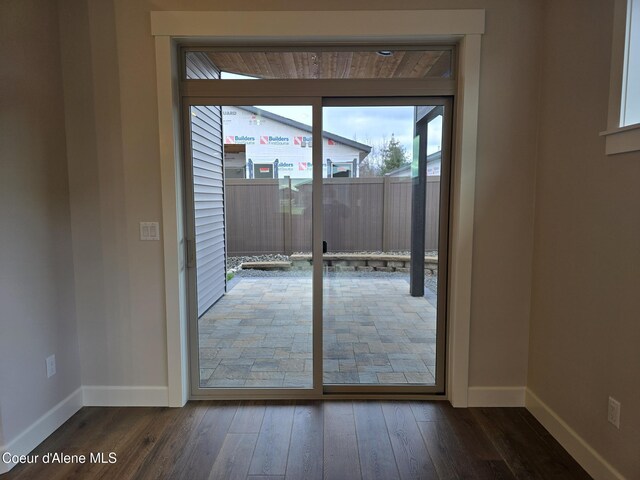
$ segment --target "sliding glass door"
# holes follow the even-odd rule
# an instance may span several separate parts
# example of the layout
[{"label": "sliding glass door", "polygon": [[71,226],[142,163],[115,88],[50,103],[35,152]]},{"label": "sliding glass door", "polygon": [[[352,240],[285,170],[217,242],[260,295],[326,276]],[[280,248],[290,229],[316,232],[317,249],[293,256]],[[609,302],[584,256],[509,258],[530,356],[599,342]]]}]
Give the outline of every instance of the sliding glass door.
[{"label": "sliding glass door", "polygon": [[[312,208],[313,180],[312,165],[313,135],[312,106],[307,104],[224,103],[210,100],[185,104],[186,199],[188,208],[186,221],[188,253],[187,260],[190,293],[192,389],[193,394],[221,393],[229,396],[272,392],[285,396],[294,391],[312,391],[314,386],[313,369],[312,235]],[[308,260],[293,263],[295,255]]]},{"label": "sliding glass door", "polygon": [[326,392],[443,392],[444,380],[444,301],[439,304],[438,297],[443,297],[446,285],[446,237],[448,213],[449,130],[450,103],[441,99],[326,99],[323,108],[323,127],[328,133],[323,142],[323,158],[327,174],[323,181],[323,238],[327,244],[323,259],[323,381]]},{"label": "sliding glass door", "polygon": [[194,398],[317,397],[334,393],[442,393],[444,389],[444,330],[446,285],[451,101],[437,98],[352,99],[227,97],[184,99],[185,142],[186,258],[189,294],[192,394]]}]

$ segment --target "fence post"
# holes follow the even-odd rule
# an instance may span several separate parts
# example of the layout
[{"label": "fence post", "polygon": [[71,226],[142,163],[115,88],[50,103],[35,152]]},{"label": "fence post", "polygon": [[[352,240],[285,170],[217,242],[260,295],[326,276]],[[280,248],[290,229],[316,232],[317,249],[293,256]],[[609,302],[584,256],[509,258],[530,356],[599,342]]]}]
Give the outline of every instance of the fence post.
[{"label": "fence post", "polygon": [[292,238],[292,190],[291,177],[286,175],[287,183],[287,195],[283,207],[283,216],[284,238],[284,254],[289,255],[293,253]]},{"label": "fence post", "polygon": [[391,178],[388,174],[383,177],[383,194],[382,198],[383,204],[382,245],[382,252],[388,252],[390,248],[390,234],[391,208],[390,210],[391,196],[390,188]]}]

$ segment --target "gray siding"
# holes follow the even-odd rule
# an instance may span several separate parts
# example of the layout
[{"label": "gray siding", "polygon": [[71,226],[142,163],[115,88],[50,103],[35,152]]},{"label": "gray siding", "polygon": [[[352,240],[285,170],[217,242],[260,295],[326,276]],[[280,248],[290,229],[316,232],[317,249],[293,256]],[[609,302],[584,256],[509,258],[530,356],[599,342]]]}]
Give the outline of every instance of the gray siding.
[{"label": "gray siding", "polygon": [[[223,186],[223,156],[221,110],[220,106],[193,106],[191,110],[191,130],[193,173],[197,289],[198,307],[198,318],[202,315],[226,292],[226,257],[225,220]],[[191,79],[219,79],[220,75],[219,71],[206,54],[201,52],[189,52],[186,56],[186,76]]]},{"label": "gray siding", "polygon": [[189,79],[220,79],[220,73],[218,69],[204,52],[188,52],[185,56],[186,78]]},{"label": "gray siding", "polygon": [[224,198],[223,191],[223,155],[221,121],[221,108],[217,106],[193,106],[191,112],[191,137],[192,145],[195,230],[196,264],[198,307],[198,316],[204,314],[225,292],[226,283]]}]

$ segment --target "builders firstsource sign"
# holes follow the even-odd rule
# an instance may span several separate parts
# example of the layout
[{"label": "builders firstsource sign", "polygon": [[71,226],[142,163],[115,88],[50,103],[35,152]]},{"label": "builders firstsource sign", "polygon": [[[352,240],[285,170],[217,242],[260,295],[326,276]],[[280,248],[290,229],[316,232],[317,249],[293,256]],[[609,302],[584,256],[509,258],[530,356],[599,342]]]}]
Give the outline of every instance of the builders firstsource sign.
[{"label": "builders firstsource sign", "polygon": [[231,135],[229,136],[225,136],[225,144],[255,144],[256,142],[256,138],[243,135],[241,136],[235,135]]},{"label": "builders firstsource sign", "polygon": [[[260,110],[254,111],[240,107],[222,107],[224,145],[245,145],[244,154],[233,156],[234,166],[246,167],[246,177],[251,178],[254,171],[261,173],[273,172],[273,177],[312,178],[312,137],[311,132],[298,127],[295,123],[283,117],[270,115],[265,116]],[[367,153],[363,150],[329,139],[324,138],[323,143],[323,157],[330,159],[334,163],[357,161]],[[323,163],[323,172],[326,177],[326,163]]]}]

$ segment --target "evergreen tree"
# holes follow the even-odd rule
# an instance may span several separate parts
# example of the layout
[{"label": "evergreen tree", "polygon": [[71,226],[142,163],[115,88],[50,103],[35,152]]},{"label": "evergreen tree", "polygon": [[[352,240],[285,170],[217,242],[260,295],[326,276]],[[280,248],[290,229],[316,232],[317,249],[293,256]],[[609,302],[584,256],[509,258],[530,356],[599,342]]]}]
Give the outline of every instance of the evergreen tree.
[{"label": "evergreen tree", "polygon": [[392,133],[391,139],[383,148],[381,152],[382,162],[380,173],[383,175],[401,167],[408,165],[410,162],[407,157],[406,148],[396,139]]}]

